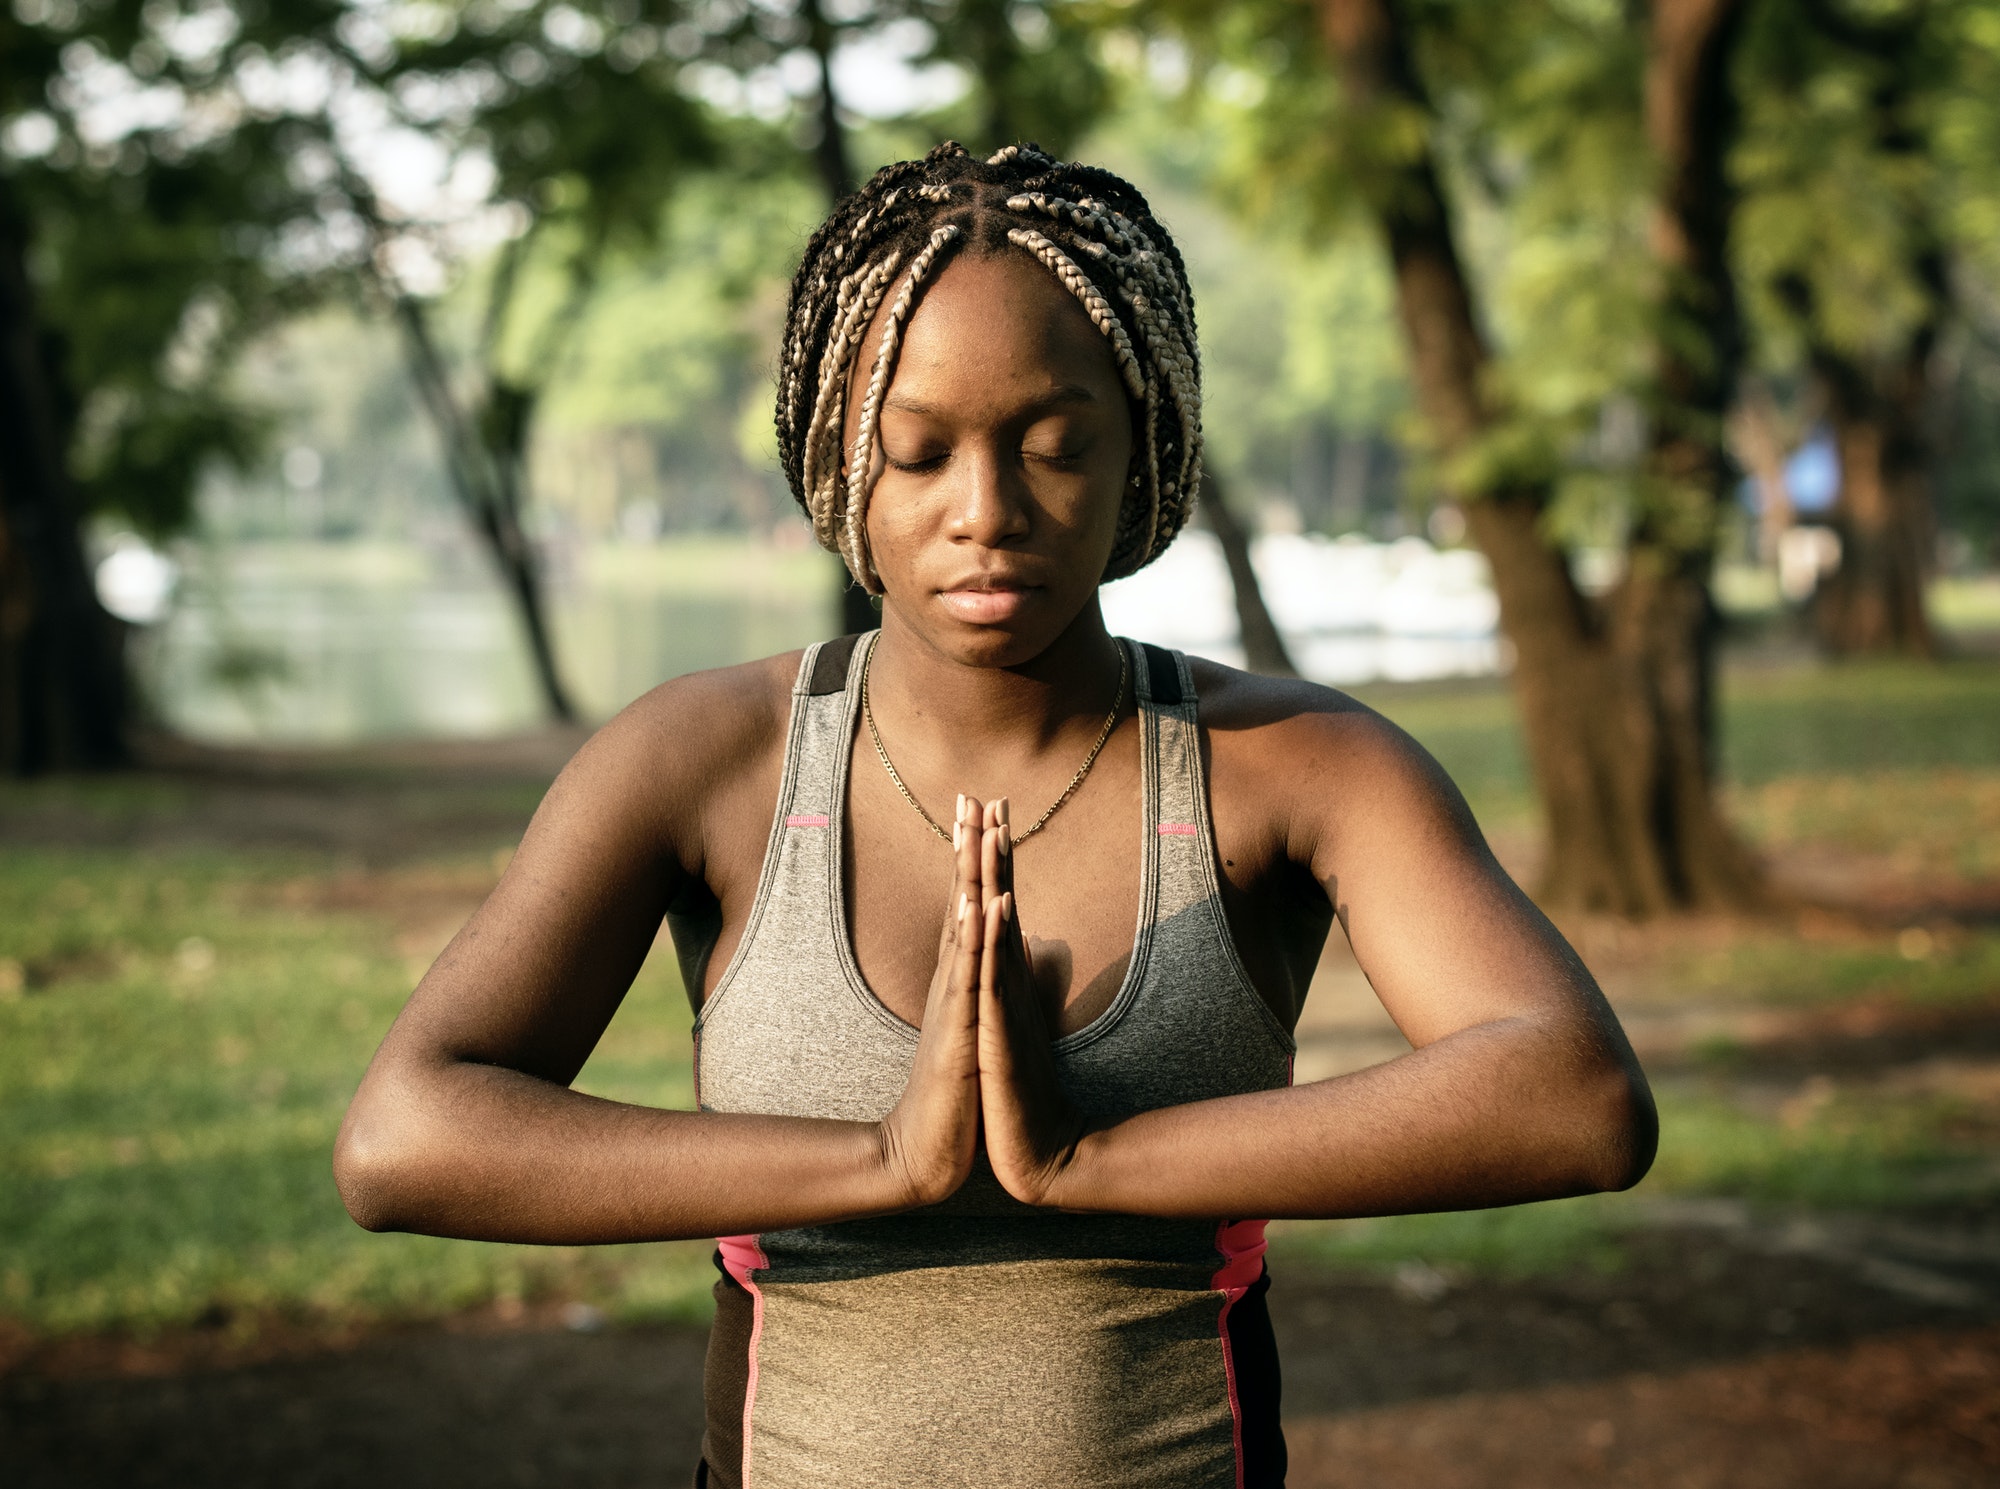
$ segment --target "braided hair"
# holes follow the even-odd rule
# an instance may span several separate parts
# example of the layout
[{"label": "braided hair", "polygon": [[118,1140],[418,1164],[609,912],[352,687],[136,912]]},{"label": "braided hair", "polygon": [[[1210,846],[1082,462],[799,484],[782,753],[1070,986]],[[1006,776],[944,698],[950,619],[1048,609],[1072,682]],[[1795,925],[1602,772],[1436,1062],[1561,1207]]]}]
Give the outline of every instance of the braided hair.
[{"label": "braided hair", "polygon": [[[1010,145],[983,161],[949,141],[920,159],[889,165],[840,203],[811,238],[792,284],[778,371],[777,424],[782,467],[822,546],[841,554],[856,583],[880,594],[864,526],[878,412],[915,299],[952,251],[1020,249],[1044,264],[1080,304],[1109,343],[1139,423],[1141,442],[1121,506],[1107,579],[1133,573],[1156,557],[1187,522],[1201,478],[1200,376],[1192,303],[1181,254],[1138,190],[1108,170],[1054,160],[1033,144]],[[842,437],[853,382],[867,368],[854,447],[843,450]],[[865,332],[894,288],[878,343],[864,359]]]}]

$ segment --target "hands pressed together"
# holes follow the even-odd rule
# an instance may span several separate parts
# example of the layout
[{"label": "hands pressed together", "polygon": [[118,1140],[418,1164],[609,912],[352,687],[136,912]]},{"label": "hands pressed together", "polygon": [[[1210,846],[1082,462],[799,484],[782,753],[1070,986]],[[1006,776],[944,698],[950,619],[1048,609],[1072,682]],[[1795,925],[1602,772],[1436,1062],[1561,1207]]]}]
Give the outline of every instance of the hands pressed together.
[{"label": "hands pressed together", "polygon": [[986,803],[960,795],[953,830],[953,884],[911,1076],[900,1102],[880,1125],[885,1160],[899,1177],[911,1207],[938,1202],[955,1192],[971,1172],[981,1143],[997,1179],[1010,1194],[1028,1204],[1055,1205],[1087,1126],[1059,1085],[1052,1050],[1057,1012],[1038,989],[1013,898],[1013,846],[1006,799]]}]

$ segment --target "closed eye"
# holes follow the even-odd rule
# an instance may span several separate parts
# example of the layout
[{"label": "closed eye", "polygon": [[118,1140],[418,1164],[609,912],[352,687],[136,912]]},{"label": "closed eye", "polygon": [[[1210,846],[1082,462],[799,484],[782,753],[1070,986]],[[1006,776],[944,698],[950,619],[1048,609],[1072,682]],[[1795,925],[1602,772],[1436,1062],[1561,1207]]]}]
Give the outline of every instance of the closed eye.
[{"label": "closed eye", "polygon": [[1043,465],[1065,470],[1074,468],[1082,462],[1087,452],[1081,449],[1073,452],[1053,451],[1045,451],[1026,449],[1021,452],[1024,459]]},{"label": "closed eye", "polygon": [[941,468],[949,457],[947,451],[921,456],[912,460],[902,460],[891,454],[885,448],[883,457],[889,467],[900,472],[921,474],[933,472]]}]

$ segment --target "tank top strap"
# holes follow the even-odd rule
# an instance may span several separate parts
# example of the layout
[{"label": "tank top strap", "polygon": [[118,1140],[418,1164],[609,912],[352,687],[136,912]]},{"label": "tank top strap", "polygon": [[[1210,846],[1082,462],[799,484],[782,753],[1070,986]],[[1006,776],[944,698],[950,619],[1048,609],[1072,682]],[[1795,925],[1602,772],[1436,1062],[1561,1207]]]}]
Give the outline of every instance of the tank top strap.
[{"label": "tank top strap", "polygon": [[1137,654],[1138,701],[1143,722],[1142,749],[1147,857],[1152,860],[1153,920],[1165,920],[1214,895],[1213,843],[1201,756],[1195,689],[1184,655],[1149,643],[1128,643]]},{"label": "tank top strap", "polygon": [[831,827],[839,814],[855,714],[859,706],[859,677],[863,660],[877,632],[850,634],[810,646],[804,655],[792,694],[792,719],[779,805],[780,823],[789,829]]},{"label": "tank top strap", "polygon": [[696,1018],[698,1032],[710,1021],[735,986],[753,949],[775,932],[788,947],[822,947],[828,955],[846,940],[836,917],[834,896],[841,864],[842,805],[848,772],[849,748],[859,707],[859,665],[876,633],[846,635],[808,647],[791,691],[791,709],[778,800],[750,918],[734,957]]}]

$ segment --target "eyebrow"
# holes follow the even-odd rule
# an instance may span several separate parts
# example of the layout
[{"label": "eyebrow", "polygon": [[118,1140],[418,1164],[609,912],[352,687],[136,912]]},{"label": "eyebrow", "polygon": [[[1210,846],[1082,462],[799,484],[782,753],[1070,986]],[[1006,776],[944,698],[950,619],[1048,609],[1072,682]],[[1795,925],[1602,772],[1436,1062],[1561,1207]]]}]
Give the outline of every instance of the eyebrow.
[{"label": "eyebrow", "polygon": [[[1036,413],[1057,408],[1098,402],[1097,396],[1084,386],[1075,384],[1062,384],[1028,404],[1022,412]],[[884,407],[928,417],[942,417],[950,412],[949,406],[891,394],[884,402]]]}]

